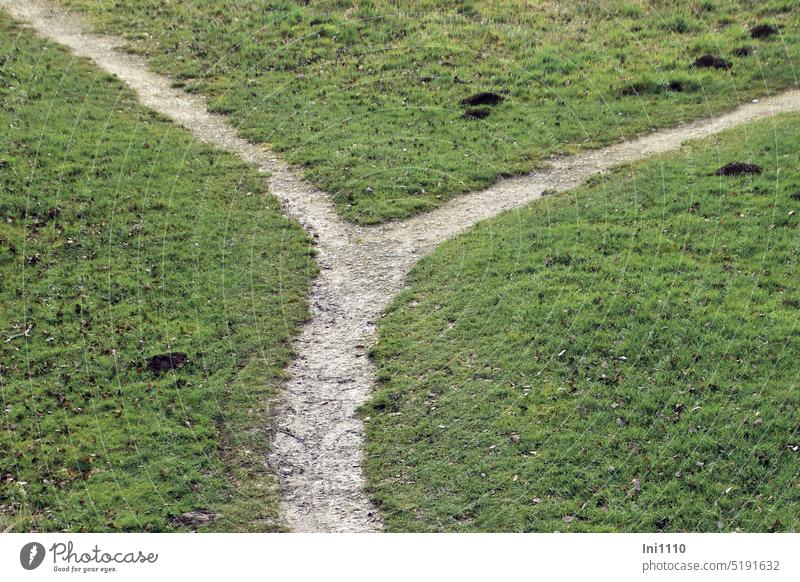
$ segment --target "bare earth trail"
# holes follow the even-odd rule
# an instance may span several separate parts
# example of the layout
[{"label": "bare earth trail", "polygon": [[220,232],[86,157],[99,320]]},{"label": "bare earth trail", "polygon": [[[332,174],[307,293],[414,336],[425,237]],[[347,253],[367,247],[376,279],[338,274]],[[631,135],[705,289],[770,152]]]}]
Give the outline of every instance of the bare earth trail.
[{"label": "bare earth trail", "polygon": [[392,297],[402,289],[406,274],[416,261],[446,239],[499,212],[523,206],[540,197],[545,190],[562,191],[576,187],[592,175],[618,165],[676,149],[686,140],[704,137],[741,124],[785,112],[800,111],[800,91],[795,90],[743,106],[730,113],[553,162],[548,170],[500,182],[489,189],[458,197],[434,211],[400,222],[374,227],[357,227],[338,218],[326,194],[316,189],[265,148],[240,139],[224,117],[208,113],[204,99],[170,87],[170,79],[150,72],[145,60],[119,51],[123,40],[91,34],[88,27],[67,14],[36,0],[0,0],[0,7],[32,27],[41,35],[66,46],[127,83],[138,95],[142,103],[191,131],[200,141],[234,153],[269,175],[269,189],[284,203],[287,213],[311,232],[318,241],[320,276],[315,280],[310,299],[313,314],[296,341],[297,358],[289,367],[282,400],[276,408],[270,457],[266,461],[279,476],[282,492],[282,511],[286,526],[295,531],[353,532],[381,530],[380,516],[363,491],[362,457],[363,427],[354,410],[368,398],[375,373],[365,351],[374,339],[375,322]]}]

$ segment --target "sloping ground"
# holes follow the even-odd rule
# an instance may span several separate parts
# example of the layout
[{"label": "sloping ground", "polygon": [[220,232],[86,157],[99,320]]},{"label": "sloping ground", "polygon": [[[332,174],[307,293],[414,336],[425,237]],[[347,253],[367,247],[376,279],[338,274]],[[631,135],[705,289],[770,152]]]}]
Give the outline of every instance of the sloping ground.
[{"label": "sloping ground", "polygon": [[[189,91],[209,96],[211,110],[230,115],[242,136],[281,151],[289,162],[303,166],[306,177],[333,196],[339,214],[358,223],[376,223],[429,210],[458,194],[480,189],[504,177],[541,168],[551,155],[571,154],[728,110],[746,101],[795,86],[800,44],[797,3],[785,0],[639,1],[524,1],[480,2],[412,0],[346,1],[207,0],[200,2],[61,0],[60,4],[83,11],[101,30],[126,37],[130,50],[149,57],[152,67]],[[462,105],[462,99],[489,90],[504,99],[494,106]],[[778,28],[770,35],[751,38],[751,30],[763,22]],[[476,108],[489,116],[479,120],[464,111]]]},{"label": "sloping ground", "polygon": [[[2,529],[55,531],[160,531],[202,526],[208,529],[275,530],[278,526],[275,481],[264,465],[268,404],[291,353],[289,343],[307,314],[306,289],[315,272],[308,236],[284,215],[277,199],[265,193],[264,178],[235,157],[195,142],[191,135],[137,104],[134,95],[119,80],[20,28],[0,12],[0,353],[0,521]],[[150,370],[151,356],[181,351],[180,369]]]},{"label": "sloping ground", "polygon": [[[567,194],[551,196],[523,210],[503,214],[440,246],[411,271],[409,282],[378,325],[379,341],[372,351],[378,368],[378,387],[365,408],[368,492],[379,502],[388,531],[797,531],[800,527],[800,359],[800,289],[798,276],[800,208],[800,116],[792,115],[748,125],[659,158],[616,169]],[[718,175],[717,169],[732,162],[760,165],[761,174]]]},{"label": "sloping ground", "polygon": [[[116,52],[120,39],[88,34],[83,23],[38,1],[0,0],[0,4],[32,24],[40,34],[71,47],[77,54],[89,58],[130,85],[143,103],[192,131],[197,140],[222,147],[269,174],[270,190],[284,202],[286,211],[313,232],[321,271],[312,288],[312,315],[296,342],[296,357],[288,368],[281,403],[275,414],[269,464],[280,477],[283,497],[282,518],[295,531],[371,531],[381,528],[381,518],[362,490],[362,424],[355,415],[355,408],[367,398],[375,373],[364,351],[372,342],[374,325],[388,301],[404,286],[405,274],[417,259],[451,236],[485,218],[535,200],[547,191],[562,191],[577,186],[591,176],[615,165],[670,151],[687,139],[707,136],[750,121],[800,109],[800,93],[792,91],[750,103],[718,118],[692,123],[582,155],[556,160],[549,171],[504,181],[491,188],[449,201],[437,210],[400,223],[371,228],[352,226],[337,217],[328,197],[298,177],[269,151],[239,139],[224,117],[207,113],[205,100],[170,87],[168,79],[149,72],[143,58]],[[258,431],[239,432],[255,445],[266,446]]]}]

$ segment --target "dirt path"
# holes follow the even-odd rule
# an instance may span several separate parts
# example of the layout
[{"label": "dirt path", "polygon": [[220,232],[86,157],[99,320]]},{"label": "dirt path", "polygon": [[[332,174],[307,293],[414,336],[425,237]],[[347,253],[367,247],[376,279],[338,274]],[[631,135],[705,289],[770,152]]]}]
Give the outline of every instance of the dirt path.
[{"label": "dirt path", "polygon": [[523,206],[540,197],[544,190],[566,190],[581,184],[587,177],[617,165],[678,148],[686,140],[707,136],[737,125],[787,111],[800,111],[800,91],[792,91],[742,107],[726,115],[661,132],[599,150],[553,162],[550,170],[504,181],[488,189],[456,198],[433,212],[401,222],[375,227],[358,227],[340,220],[327,196],[302,179],[266,149],[240,139],[225,118],[207,112],[205,99],[171,88],[169,79],[150,72],[144,59],[119,52],[122,40],[90,34],[81,22],[36,0],[0,0],[0,7],[33,27],[38,33],[68,47],[126,82],[139,96],[142,103],[191,131],[199,141],[230,151],[268,174],[270,191],[284,202],[287,213],[318,238],[321,274],[314,283],[310,299],[313,315],[296,342],[297,359],[289,366],[283,399],[277,408],[270,458],[266,460],[279,476],[283,493],[282,511],[286,524],[294,531],[352,532],[381,530],[382,525],[377,512],[363,492],[362,456],[363,428],[353,411],[368,397],[375,372],[365,352],[374,339],[375,320],[393,296],[402,288],[405,275],[419,258],[453,235],[499,212]]}]

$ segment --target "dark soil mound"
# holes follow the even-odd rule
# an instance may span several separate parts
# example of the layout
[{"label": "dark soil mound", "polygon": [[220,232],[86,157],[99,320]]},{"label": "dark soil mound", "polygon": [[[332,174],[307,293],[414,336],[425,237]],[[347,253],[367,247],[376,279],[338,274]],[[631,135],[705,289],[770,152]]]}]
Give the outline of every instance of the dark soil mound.
[{"label": "dark soil mound", "polygon": [[501,95],[491,92],[482,92],[461,100],[461,105],[465,106],[494,105],[499,103],[504,99]]},{"label": "dark soil mound", "polygon": [[756,39],[766,38],[773,35],[778,33],[779,29],[777,26],[768,24],[760,24],[751,29],[751,38]]},{"label": "dark soil mound", "polygon": [[700,68],[705,68],[730,69],[731,65],[730,63],[721,58],[706,54],[696,59],[693,66]]},{"label": "dark soil mound", "polygon": [[793,193],[792,198],[795,200],[800,201],[800,191]]},{"label": "dark soil mound", "polygon": [[173,517],[170,521],[175,525],[181,527],[186,527],[195,530],[202,526],[207,524],[214,520],[217,516],[217,513],[211,510],[204,509],[200,509],[181,514],[180,516]]},{"label": "dark soil mound", "polygon": [[624,96],[635,96],[652,92],[652,86],[645,83],[633,83],[622,88],[621,93]]},{"label": "dark soil mound", "polygon": [[732,176],[744,174],[761,174],[762,170],[761,167],[755,164],[739,162],[731,162],[719,168],[715,173],[715,175],[724,176]]},{"label": "dark soil mound", "polygon": [[622,96],[636,96],[657,93],[664,89],[674,92],[683,92],[686,88],[684,82],[679,80],[671,80],[662,85],[640,82],[630,84],[622,88],[620,92]]},{"label": "dark soil mound", "polygon": [[153,356],[148,363],[147,367],[150,371],[158,373],[172,369],[181,368],[187,360],[187,354],[180,352],[171,352],[173,353],[162,354]]},{"label": "dark soil mound", "polygon": [[739,47],[733,50],[733,55],[740,57],[744,57],[752,55],[754,51],[752,47],[745,46],[743,47]]},{"label": "dark soil mound", "polygon": [[491,110],[487,108],[475,108],[466,110],[463,115],[465,118],[476,119],[483,119],[489,116],[491,112]]}]

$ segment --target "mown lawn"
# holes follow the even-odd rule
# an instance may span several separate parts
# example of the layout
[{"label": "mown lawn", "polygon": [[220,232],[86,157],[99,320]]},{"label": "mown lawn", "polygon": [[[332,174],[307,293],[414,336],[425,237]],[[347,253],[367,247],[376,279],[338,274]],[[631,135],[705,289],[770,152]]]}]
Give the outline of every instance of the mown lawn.
[{"label": "mown lawn", "polygon": [[[549,156],[595,147],[656,128],[719,112],[760,96],[797,85],[795,66],[800,55],[799,12],[795,0],[692,0],[533,2],[520,0],[478,1],[385,0],[300,2],[283,0],[209,0],[190,2],[95,0],[60,0],[64,5],[81,10],[103,30],[125,36],[132,50],[151,57],[154,69],[174,76],[176,84],[210,96],[212,109],[232,116],[246,138],[271,144],[291,162],[305,166],[308,177],[332,195],[342,216],[359,223],[374,223],[431,209],[457,194],[487,186],[502,176],[523,173],[542,165]],[[480,120],[465,116],[461,100],[482,91],[496,92],[504,101],[484,108],[490,115]],[[703,55],[724,59],[731,68],[697,68],[692,63]],[[763,23],[780,28],[773,36],[751,39],[751,29]]]},{"label": "mown lawn", "polygon": [[[372,353],[379,369],[379,385],[363,414],[367,420],[367,472],[370,493],[379,501],[390,531],[797,531],[800,527],[800,231],[800,116],[792,115],[747,126],[710,141],[691,144],[678,153],[624,167],[571,192],[543,199],[527,208],[502,215],[445,244],[412,271],[409,288],[393,303],[379,326],[379,341]],[[716,175],[717,168],[734,161],[760,165],[762,174]]]},{"label": "mown lawn", "polygon": [[[272,530],[278,528],[274,483],[264,467],[268,402],[290,353],[288,342],[306,315],[305,289],[315,272],[309,240],[299,227],[283,217],[278,201],[266,193],[263,179],[235,158],[195,143],[190,135],[136,104],[134,97],[120,82],[25,31],[0,13],[0,396],[0,529],[52,531],[160,531],[192,527],[209,516],[205,530]],[[182,351],[188,357],[183,367],[159,373],[147,368],[152,355]],[[196,520],[175,521],[176,515],[200,510]]]}]

